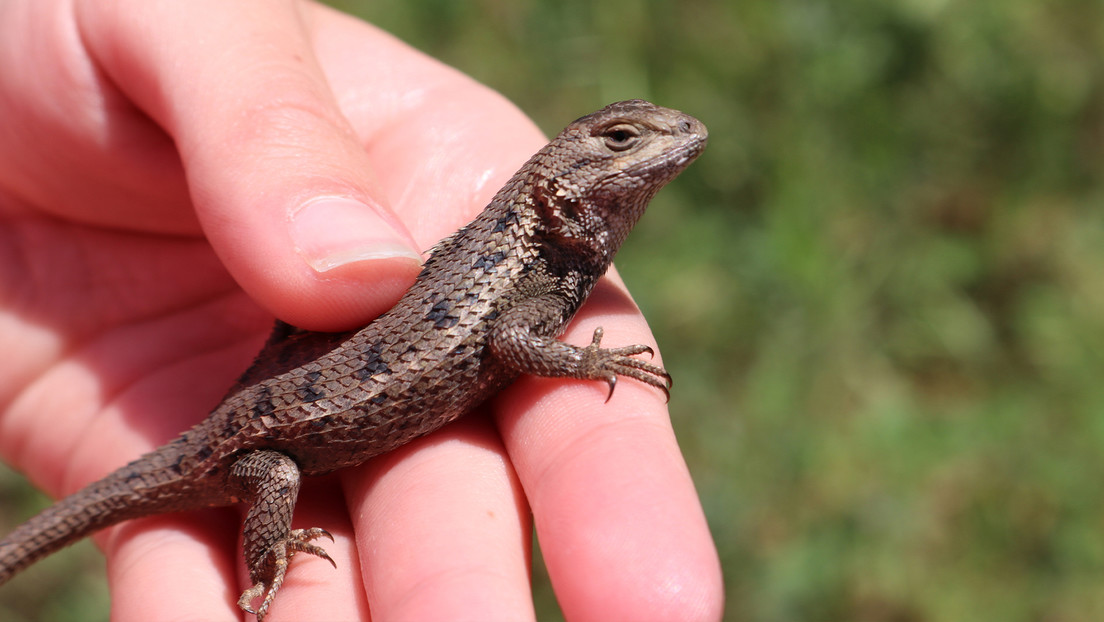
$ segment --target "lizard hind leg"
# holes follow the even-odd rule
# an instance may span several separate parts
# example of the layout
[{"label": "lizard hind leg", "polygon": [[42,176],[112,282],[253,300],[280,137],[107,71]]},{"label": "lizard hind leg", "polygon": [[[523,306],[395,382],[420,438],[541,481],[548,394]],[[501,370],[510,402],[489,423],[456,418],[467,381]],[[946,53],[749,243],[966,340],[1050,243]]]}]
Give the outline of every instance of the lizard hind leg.
[{"label": "lizard hind leg", "polygon": [[[279,452],[270,450],[257,450],[249,453],[237,460],[231,468],[230,482],[238,496],[251,504],[243,524],[243,547],[253,586],[244,592],[238,602],[239,607],[263,620],[283,581],[290,561],[295,553],[302,552],[318,556],[337,566],[325,550],[309,541],[321,537],[334,538],[321,528],[291,530],[290,525],[300,485],[299,469],[291,458]],[[254,610],[251,602],[263,596],[262,604]]]}]

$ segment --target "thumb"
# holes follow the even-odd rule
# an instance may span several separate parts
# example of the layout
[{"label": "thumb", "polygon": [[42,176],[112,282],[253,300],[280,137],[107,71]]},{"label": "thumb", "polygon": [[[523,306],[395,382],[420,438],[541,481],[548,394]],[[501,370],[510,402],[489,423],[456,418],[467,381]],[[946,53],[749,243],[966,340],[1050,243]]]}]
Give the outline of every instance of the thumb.
[{"label": "thumb", "polygon": [[141,0],[89,1],[78,5],[78,18],[87,47],[118,87],[172,136],[183,163],[192,200],[207,239],[235,279],[255,300],[286,321],[305,328],[323,330],[348,328],[389,308],[414,278],[421,260],[412,237],[384,200],[365,152],[338,106],[313,51],[297,2],[198,0],[186,3]]}]

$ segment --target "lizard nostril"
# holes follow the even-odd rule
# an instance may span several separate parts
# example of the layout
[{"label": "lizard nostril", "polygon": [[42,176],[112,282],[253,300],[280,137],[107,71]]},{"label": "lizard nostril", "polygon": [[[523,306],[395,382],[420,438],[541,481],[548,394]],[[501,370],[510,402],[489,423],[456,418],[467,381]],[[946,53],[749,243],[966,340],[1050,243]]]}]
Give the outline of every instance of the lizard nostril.
[{"label": "lizard nostril", "polygon": [[692,128],[691,124],[688,120],[684,119],[679,121],[678,128],[681,133],[690,133]]}]

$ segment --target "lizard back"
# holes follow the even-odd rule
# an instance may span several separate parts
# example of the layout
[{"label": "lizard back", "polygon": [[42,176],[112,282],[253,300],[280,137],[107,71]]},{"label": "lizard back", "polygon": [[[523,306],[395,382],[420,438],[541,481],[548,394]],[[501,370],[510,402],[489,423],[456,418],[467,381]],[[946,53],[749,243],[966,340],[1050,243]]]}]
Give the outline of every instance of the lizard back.
[{"label": "lizard back", "polygon": [[[517,189],[509,183],[473,222],[435,246],[415,283],[392,309],[361,330],[335,334],[295,331],[270,339],[253,364],[211,416],[183,436],[188,445],[210,449],[189,455],[180,465],[192,477],[220,477],[240,452],[264,447],[281,451],[294,458],[303,474],[317,475],[359,463],[451,421],[510,383],[517,376],[486,355],[487,326],[519,296],[518,284],[526,282],[525,274],[541,274],[543,261],[532,234],[540,225],[519,204]],[[557,335],[579,306],[575,306],[543,331],[549,336]],[[596,278],[577,294],[580,304]]]}]

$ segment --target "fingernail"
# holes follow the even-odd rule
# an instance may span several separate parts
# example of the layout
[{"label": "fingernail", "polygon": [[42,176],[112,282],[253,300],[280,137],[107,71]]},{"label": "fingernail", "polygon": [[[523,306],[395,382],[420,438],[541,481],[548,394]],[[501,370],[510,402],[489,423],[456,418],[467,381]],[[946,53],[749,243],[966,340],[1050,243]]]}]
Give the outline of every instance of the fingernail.
[{"label": "fingernail", "polygon": [[422,258],[413,248],[413,243],[405,232],[401,234],[375,210],[361,202],[351,199],[339,197],[325,197],[307,202],[291,214],[290,231],[296,250],[313,269],[319,272],[325,272],[341,266],[360,261],[396,258],[410,258],[421,264]]}]

